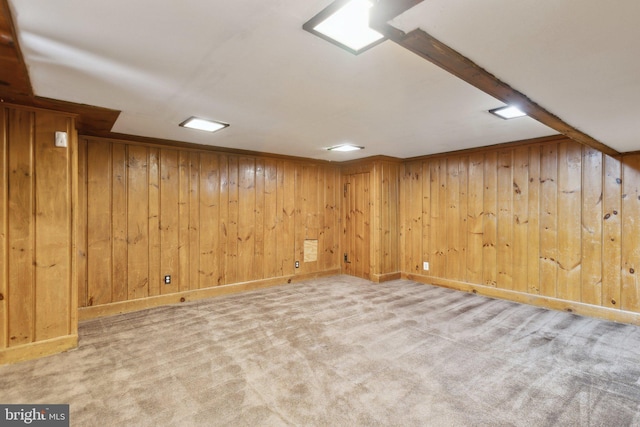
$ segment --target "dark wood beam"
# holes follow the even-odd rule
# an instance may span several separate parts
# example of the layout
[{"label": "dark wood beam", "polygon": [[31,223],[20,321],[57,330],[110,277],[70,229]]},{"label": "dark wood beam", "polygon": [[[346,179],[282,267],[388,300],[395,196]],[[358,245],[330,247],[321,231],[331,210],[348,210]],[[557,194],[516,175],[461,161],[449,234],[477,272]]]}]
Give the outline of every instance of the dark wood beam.
[{"label": "dark wood beam", "polygon": [[414,30],[407,34],[387,23],[391,20],[423,0],[381,0],[373,8],[370,22],[371,26],[391,40],[477,88],[507,104],[515,105],[532,118],[577,142],[596,149],[608,155],[615,156],[620,153],[567,123],[538,104],[522,93],[515,89],[455,50],[430,35],[421,29]]},{"label": "dark wood beam", "polygon": [[0,0],[0,102],[24,105],[77,114],[76,127],[81,132],[101,132],[110,131],[119,115],[120,111],[94,106],[63,101],[36,96],[33,92],[26,65],[24,61],[18,41],[16,29],[12,17],[10,8],[7,0]]},{"label": "dark wood beam", "polygon": [[18,43],[16,31],[11,16],[10,8],[7,0],[0,0],[0,88],[4,91],[11,92],[21,96],[32,96],[33,92],[27,70]]}]

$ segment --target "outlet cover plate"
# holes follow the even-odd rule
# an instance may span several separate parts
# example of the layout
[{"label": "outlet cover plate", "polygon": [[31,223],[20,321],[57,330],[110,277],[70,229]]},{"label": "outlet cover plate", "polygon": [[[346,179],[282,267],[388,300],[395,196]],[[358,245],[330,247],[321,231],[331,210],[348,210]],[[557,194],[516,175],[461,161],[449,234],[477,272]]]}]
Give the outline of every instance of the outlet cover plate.
[{"label": "outlet cover plate", "polygon": [[429,262],[423,262],[423,270],[428,271],[429,269]]}]

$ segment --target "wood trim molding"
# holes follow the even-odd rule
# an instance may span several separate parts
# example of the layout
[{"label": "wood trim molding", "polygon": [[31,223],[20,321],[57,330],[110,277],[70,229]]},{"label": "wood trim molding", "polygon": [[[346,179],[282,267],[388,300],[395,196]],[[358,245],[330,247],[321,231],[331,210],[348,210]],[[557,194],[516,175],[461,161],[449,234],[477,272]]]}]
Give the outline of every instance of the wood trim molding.
[{"label": "wood trim molding", "polygon": [[419,275],[410,273],[402,273],[402,278],[425,284],[428,284],[476,294],[493,298],[497,298],[531,305],[549,309],[557,310],[612,321],[640,325],[640,314],[611,308],[564,300],[538,295],[534,295],[515,291],[451,280],[428,276]]},{"label": "wood trim molding", "polygon": [[372,274],[372,276],[371,281],[372,281],[376,283],[382,283],[388,281],[396,280],[401,278],[401,273],[399,272],[393,272],[395,273],[376,274]]},{"label": "wood trim molding", "polygon": [[8,348],[0,350],[0,365],[15,363],[23,361],[35,359],[69,350],[77,347],[78,343],[78,335],[74,334],[41,341]]},{"label": "wood trim molding", "polygon": [[170,304],[174,304],[237,293],[297,282],[314,278],[335,275],[342,273],[338,269],[317,273],[293,275],[240,283],[231,284],[196,290],[185,291],[139,299],[81,308],[78,310],[79,320],[83,321],[101,317],[114,315],[162,306]]},{"label": "wood trim molding", "polygon": [[515,89],[469,59],[421,29],[414,30],[407,34],[388,24],[389,20],[421,2],[421,0],[404,0],[397,2],[382,0],[373,9],[371,21],[371,26],[391,40],[486,93],[508,104],[517,104],[521,110],[541,123],[555,130],[577,142],[596,149],[611,156],[619,155],[620,153],[567,123],[532,100],[524,94]]}]

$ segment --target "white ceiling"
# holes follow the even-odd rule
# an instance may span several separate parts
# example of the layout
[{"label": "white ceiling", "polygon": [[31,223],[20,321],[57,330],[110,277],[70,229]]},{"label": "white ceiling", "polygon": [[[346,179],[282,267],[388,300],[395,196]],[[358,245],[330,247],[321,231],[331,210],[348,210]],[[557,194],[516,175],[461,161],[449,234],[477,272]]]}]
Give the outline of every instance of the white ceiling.
[{"label": "white ceiling", "polygon": [[[528,117],[504,122],[486,111],[504,104],[388,40],[357,57],[301,29],[303,24],[333,0],[220,1],[174,0],[9,0],[34,91],[39,96],[121,110],[114,132],[241,149],[338,161],[383,154],[403,158],[550,135],[558,133]],[[616,8],[600,0],[426,0],[393,21],[393,25],[406,31],[419,27],[464,54],[575,127],[619,151],[640,150],[639,120],[640,77],[640,1],[616,0]],[[228,122],[231,127],[214,134],[177,127],[191,115]],[[358,153],[329,153],[323,147],[349,142],[367,147]]]}]

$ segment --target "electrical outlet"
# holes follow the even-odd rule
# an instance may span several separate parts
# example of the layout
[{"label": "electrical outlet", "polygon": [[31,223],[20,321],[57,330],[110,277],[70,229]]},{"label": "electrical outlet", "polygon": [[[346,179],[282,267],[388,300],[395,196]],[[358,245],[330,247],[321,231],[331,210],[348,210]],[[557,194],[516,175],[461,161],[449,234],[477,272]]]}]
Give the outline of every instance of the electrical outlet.
[{"label": "electrical outlet", "polygon": [[300,265],[299,261],[295,261],[295,268],[299,268],[300,266]]},{"label": "electrical outlet", "polygon": [[429,262],[423,262],[423,270],[428,271],[429,269]]},{"label": "electrical outlet", "polygon": [[171,284],[171,276],[169,275],[165,275],[164,278],[164,283],[167,285]]}]

